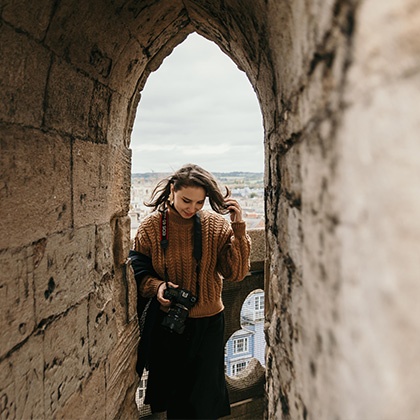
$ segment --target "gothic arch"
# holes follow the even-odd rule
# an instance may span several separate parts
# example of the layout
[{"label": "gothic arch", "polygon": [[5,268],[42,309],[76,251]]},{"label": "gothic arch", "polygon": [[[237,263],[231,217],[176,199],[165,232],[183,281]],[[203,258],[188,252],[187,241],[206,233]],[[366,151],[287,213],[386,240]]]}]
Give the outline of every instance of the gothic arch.
[{"label": "gothic arch", "polygon": [[414,182],[419,176],[417,131],[418,127],[418,9],[412,0],[397,2],[352,1],[200,0],[42,0],[3,1],[0,10],[0,202],[0,305],[2,309],[0,336],[0,391],[2,415],[19,418],[85,417],[100,418],[135,418],[136,410],[132,398],[136,384],[133,361],[136,342],[135,306],[123,268],[129,245],[128,211],[130,176],[129,138],[135,110],[146,78],[192,30],[214,42],[246,73],[259,99],[264,125],[266,208],[266,269],[267,403],[267,418],[414,418],[420,404],[411,391],[418,388],[417,359],[420,346],[416,313],[418,274],[419,201]]},{"label": "gothic arch", "polygon": [[[336,22],[305,20],[306,12],[295,3],[286,6],[266,1],[241,2],[163,1],[50,1],[40,5],[30,2],[8,2],[1,10],[1,33],[8,69],[3,78],[3,91],[8,100],[2,103],[3,145],[7,153],[10,172],[0,224],[11,235],[1,238],[7,264],[17,257],[26,270],[27,296],[11,306],[12,317],[5,332],[3,361],[18,359],[26,352],[41,346],[45,350],[34,355],[37,377],[48,379],[34,388],[45,389],[44,395],[36,394],[29,408],[34,417],[61,416],[83,398],[82,388],[96,387],[108,396],[106,407],[92,400],[91,410],[104,409],[111,418],[133,410],[132,397],[135,384],[133,362],[136,339],[135,303],[123,268],[129,245],[127,212],[129,203],[130,165],[129,136],[141,90],[149,73],[159,67],[165,56],[191,32],[195,31],[214,42],[247,74],[260,103],[265,130],[267,205],[268,268],[275,281],[267,284],[270,324],[278,327],[271,335],[269,363],[280,353],[288,355],[284,368],[289,373],[296,369],[293,334],[282,333],[283,341],[277,340],[278,334],[300,324],[298,309],[291,304],[291,292],[301,286],[301,206],[302,181],[299,166],[302,141],[318,124],[308,103],[319,96],[328,99],[328,90],[304,96],[309,85],[322,83],[325,78],[341,77],[342,62],[346,57],[346,36],[339,34],[348,6],[337,6],[334,11],[325,6],[324,13],[335,16]],[[277,388],[280,380],[283,401],[290,399],[299,411],[304,398],[288,374],[279,378],[275,372],[268,385]],[[57,346],[63,327],[75,325],[71,342]],[[337,75],[330,76],[336,50],[340,50]],[[315,108],[320,121],[327,116],[320,100]],[[20,270],[7,280],[9,286],[20,281]],[[17,214],[12,212],[23,195],[26,201]],[[277,298],[283,288],[287,291],[280,307]],[[20,370],[31,369],[31,364],[22,364]],[[18,374],[12,370],[8,376],[13,379]],[[19,171],[12,171],[18,163]]]}]

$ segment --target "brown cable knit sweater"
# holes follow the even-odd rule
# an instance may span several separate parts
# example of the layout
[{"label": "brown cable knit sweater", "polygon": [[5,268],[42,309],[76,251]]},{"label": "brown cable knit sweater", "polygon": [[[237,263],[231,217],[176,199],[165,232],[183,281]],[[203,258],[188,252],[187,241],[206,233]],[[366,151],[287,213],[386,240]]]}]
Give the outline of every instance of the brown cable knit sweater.
[{"label": "brown cable knit sweater", "polygon": [[[229,281],[241,281],[249,271],[250,247],[250,239],[246,232],[245,222],[236,222],[230,223],[220,215],[204,210],[200,211],[202,228],[202,257],[200,265],[199,290],[196,290],[196,263],[193,257],[193,219],[184,219],[173,209],[169,207],[168,218],[168,239],[169,243],[166,253],[166,263],[169,280],[174,283],[198,296],[198,302],[190,311],[190,317],[198,318],[215,315],[225,309],[221,299],[222,285],[222,278]],[[135,249],[151,258],[154,269],[161,279],[146,275],[141,284],[139,292],[145,297],[153,297],[164,278],[164,254],[160,244],[160,226],[161,214],[156,211],[149,216],[141,223],[135,238]]]}]

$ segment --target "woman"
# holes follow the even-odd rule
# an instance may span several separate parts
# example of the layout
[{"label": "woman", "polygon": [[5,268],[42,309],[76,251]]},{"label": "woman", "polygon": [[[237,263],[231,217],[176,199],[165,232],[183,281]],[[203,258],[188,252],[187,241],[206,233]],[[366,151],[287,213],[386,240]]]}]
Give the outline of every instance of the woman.
[{"label": "woman", "polygon": [[[135,238],[135,248],[143,257],[150,260],[150,270],[143,271],[138,287],[140,295],[147,298],[156,296],[160,308],[151,335],[151,349],[148,363],[149,372],[145,403],[150,404],[153,413],[167,412],[167,418],[178,418],[215,419],[230,414],[230,407],[226,388],[224,370],[224,306],[221,298],[222,280],[241,281],[249,270],[250,242],[239,203],[230,197],[229,188],[224,196],[213,175],[197,165],[187,164],[168,178],[160,182],[153,191],[151,200],[147,205],[155,210],[140,225]],[[202,210],[207,196],[214,212]],[[231,224],[221,215],[230,213]]]}]

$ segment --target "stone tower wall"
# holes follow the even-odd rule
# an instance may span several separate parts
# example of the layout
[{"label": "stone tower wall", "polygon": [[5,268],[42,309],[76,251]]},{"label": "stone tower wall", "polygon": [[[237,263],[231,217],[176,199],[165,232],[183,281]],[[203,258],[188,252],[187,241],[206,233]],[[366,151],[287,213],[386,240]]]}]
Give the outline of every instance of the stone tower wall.
[{"label": "stone tower wall", "polygon": [[[420,177],[418,130],[420,121],[416,103],[419,98],[419,28],[420,10],[413,1],[396,2],[362,1],[312,4],[311,12],[319,18],[312,21],[300,2],[293,2],[289,11],[291,49],[282,52],[272,44],[271,51],[279,52],[276,68],[278,92],[278,123],[267,139],[267,214],[268,270],[266,278],[268,416],[286,419],[375,419],[416,418],[420,403],[415,391],[419,368],[417,356],[419,349],[418,274],[420,270],[420,225],[416,216],[420,204],[417,183]],[[287,66],[279,61],[287,55]]]},{"label": "stone tower wall", "polygon": [[140,95],[148,76],[190,32],[195,31],[215,42],[248,75],[260,103],[264,124],[267,256],[266,266],[267,418],[293,419],[413,418],[419,409],[417,356],[420,350],[418,301],[419,243],[418,155],[419,45],[420,12],[414,0],[393,1],[230,1],[59,1],[3,1],[0,8],[0,298],[0,410],[2,418],[61,418],[65,417],[135,418],[134,392],[137,380],[134,369],[138,338],[133,283],[124,273],[124,261],[129,247],[130,133]]}]

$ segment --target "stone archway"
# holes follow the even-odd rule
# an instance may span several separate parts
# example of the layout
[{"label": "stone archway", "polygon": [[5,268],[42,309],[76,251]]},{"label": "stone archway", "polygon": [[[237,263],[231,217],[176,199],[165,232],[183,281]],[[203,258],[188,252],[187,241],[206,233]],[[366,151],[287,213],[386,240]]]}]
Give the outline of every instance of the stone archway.
[{"label": "stone archway", "polygon": [[129,246],[128,212],[130,167],[129,136],[139,96],[148,74],[159,66],[165,56],[192,30],[217,43],[248,76],[260,102],[265,128],[265,165],[267,258],[266,265],[267,397],[267,418],[350,418],[368,415],[373,418],[415,418],[419,404],[412,390],[418,387],[418,272],[419,202],[412,182],[419,177],[417,130],[418,126],[418,9],[412,0],[400,2],[351,1],[315,2],[169,0],[63,1],[5,1],[0,8],[0,117],[1,173],[0,196],[0,301],[1,313],[0,388],[1,414],[8,417],[48,418],[68,415],[117,418],[134,416],[134,350],[137,339],[134,301],[122,266]]},{"label": "stone archway", "polygon": [[[129,137],[140,93],[150,72],[158,68],[165,56],[193,30],[219,45],[248,76],[260,102],[265,128],[268,254],[268,319],[272,322],[268,330],[268,393],[272,394],[267,415],[298,413],[308,410],[307,396],[299,391],[301,380],[293,376],[298,369],[308,370],[295,364],[302,347],[295,340],[302,321],[299,306],[292,306],[292,296],[299,293],[302,283],[302,192],[306,183],[299,169],[305,156],[309,179],[316,169],[309,164],[330,138],[320,137],[319,145],[306,153],[302,145],[305,139],[318,132],[321,123],[335,118],[328,105],[340,95],[332,86],[341,84],[347,56],[349,30],[345,21],[352,9],[337,6],[333,18],[317,23],[296,5],[285,6],[261,1],[245,5],[236,2],[150,1],[105,4],[96,1],[84,3],[7,4],[2,10],[4,44],[10,47],[10,72],[19,76],[5,85],[9,100],[3,112],[4,144],[13,162],[19,162],[18,177],[8,179],[10,190],[16,190],[5,203],[9,211],[23,194],[27,199],[17,220],[7,214],[2,218],[3,228],[13,226],[13,236],[4,245],[7,265],[17,256],[27,272],[26,282],[33,285],[26,299],[11,307],[23,315],[12,317],[7,335],[7,350],[2,356],[4,363],[21,359],[26,352],[35,351],[32,362],[21,366],[28,379],[33,369],[43,392],[21,397],[9,382],[5,381],[10,409],[19,414],[23,408],[37,417],[65,414],[76,405],[93,414],[113,417],[133,411],[134,376],[133,359],[136,339],[135,309],[130,288],[122,268],[128,248],[128,211],[130,164]],[[106,395],[106,404],[96,404],[95,394]],[[26,188],[24,167],[31,172],[31,184]],[[67,342],[61,333],[76,325]],[[332,17],[332,10],[326,7],[317,11]],[[279,364],[275,363],[278,354],[286,355]],[[316,185],[316,190],[325,190],[325,185]],[[12,368],[9,378],[18,376]],[[39,163],[30,158],[40,156]]]}]

